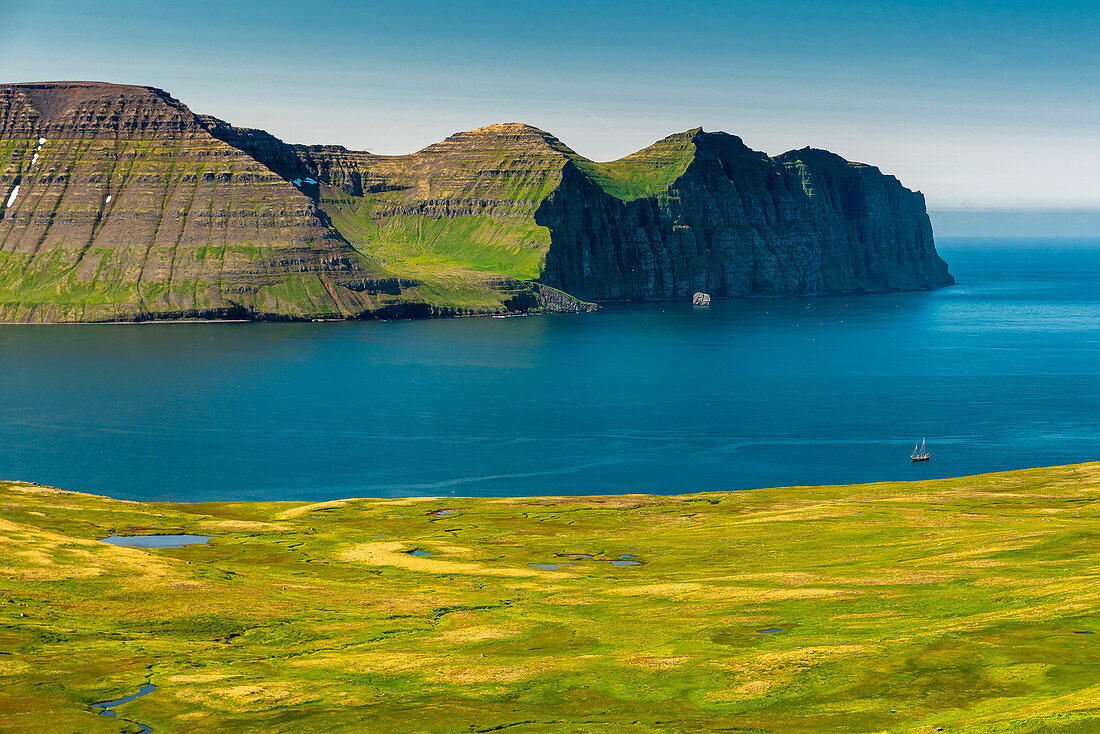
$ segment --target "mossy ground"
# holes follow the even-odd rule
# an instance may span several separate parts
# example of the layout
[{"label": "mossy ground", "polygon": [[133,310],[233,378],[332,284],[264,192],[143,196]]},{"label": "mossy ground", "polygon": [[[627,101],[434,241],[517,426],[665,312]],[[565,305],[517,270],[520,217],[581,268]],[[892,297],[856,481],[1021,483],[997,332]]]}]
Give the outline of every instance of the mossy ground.
[{"label": "mossy ground", "polygon": [[442,273],[450,275],[469,270],[471,282],[482,279],[485,273],[532,280],[540,275],[550,240],[548,229],[535,225],[530,218],[494,218],[486,216],[459,216],[441,218],[404,214],[377,214],[386,194],[360,198],[347,195],[336,189],[323,186],[322,206],[341,234],[364,254],[399,275]]},{"label": "mossy ground", "polygon": [[618,160],[604,163],[597,163],[579,156],[573,158],[575,164],[607,193],[625,201],[661,195],[678,178],[683,175],[694,158],[696,150],[693,138],[696,129],[685,133],[665,138],[642,150]]},{"label": "mossy ground", "polygon": [[[0,484],[0,730],[121,733],[138,720],[161,732],[471,732],[693,732],[697,731],[848,732],[1075,732],[1100,730],[1100,634],[1100,607],[1096,546],[1100,525],[1100,463],[937,481],[676,496],[367,500],[320,503],[138,504],[14,483]],[[210,546],[147,551],[109,546],[94,539],[111,533],[186,532],[217,536]],[[134,692],[149,680],[158,690],[117,708],[119,720],[95,715],[88,705]],[[637,557],[639,566],[612,567],[623,553]],[[529,565],[571,562],[555,572]]]}]

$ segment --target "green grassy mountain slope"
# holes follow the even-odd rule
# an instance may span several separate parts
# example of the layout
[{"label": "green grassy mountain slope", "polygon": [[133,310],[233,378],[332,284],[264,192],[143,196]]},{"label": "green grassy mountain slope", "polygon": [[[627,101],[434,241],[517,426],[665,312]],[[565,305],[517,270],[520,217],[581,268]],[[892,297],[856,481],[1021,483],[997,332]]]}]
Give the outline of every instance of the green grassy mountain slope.
[{"label": "green grassy mountain slope", "polygon": [[340,318],[392,302],[395,279],[332,235],[309,198],[249,156],[207,134],[183,105],[156,89],[70,82],[69,84],[0,86],[0,192],[5,196],[0,216],[0,321],[114,320],[163,316]]},{"label": "green grassy mountain slope", "polygon": [[300,158],[322,183],[318,202],[340,233],[364,252],[399,269],[467,269],[533,280],[539,277],[550,241],[549,230],[534,223],[534,210],[558,185],[569,150],[549,135],[525,125],[505,123],[458,134],[414,154],[403,156],[378,156],[324,147],[297,148]]},{"label": "green grassy mountain slope", "polygon": [[699,128],[667,137],[642,150],[615,161],[603,163],[596,163],[574,153],[570,157],[578,169],[594,182],[607,194],[623,201],[655,197],[668,189],[672,183],[685,173],[695,156],[696,150],[693,139],[702,129]]}]

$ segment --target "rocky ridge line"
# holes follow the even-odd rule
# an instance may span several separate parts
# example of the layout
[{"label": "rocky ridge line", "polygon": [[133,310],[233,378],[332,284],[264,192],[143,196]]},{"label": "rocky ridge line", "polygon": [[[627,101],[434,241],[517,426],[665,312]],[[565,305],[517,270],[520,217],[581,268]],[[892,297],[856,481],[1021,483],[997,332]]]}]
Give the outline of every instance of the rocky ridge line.
[{"label": "rocky ridge line", "polygon": [[697,290],[720,296],[787,295],[936,287],[953,282],[935,248],[923,198],[872,166],[854,164],[826,151],[804,149],[769,158],[732,135],[695,130],[671,136],[619,161],[595,164],[544,131],[514,122],[456,134],[409,156],[382,156],[335,146],[299,146],[192,111],[161,89],[98,83],[65,82],[0,86],[0,321],[85,321],[190,318],[306,319],[431,316],[593,308],[577,299],[689,298]]}]

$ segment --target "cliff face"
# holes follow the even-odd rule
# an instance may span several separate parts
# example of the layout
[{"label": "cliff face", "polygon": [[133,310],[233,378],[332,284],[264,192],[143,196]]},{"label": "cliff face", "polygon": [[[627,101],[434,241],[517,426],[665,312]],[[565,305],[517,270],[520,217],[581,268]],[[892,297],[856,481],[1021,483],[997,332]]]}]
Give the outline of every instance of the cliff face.
[{"label": "cliff face", "polygon": [[212,137],[186,107],[158,89],[98,84],[64,83],[0,87],[0,190],[7,204],[0,212],[0,319],[10,321],[114,320],[182,316],[268,318],[349,316],[384,305],[399,288],[396,278],[372,266],[324,225],[313,200],[246,154]]},{"label": "cliff face", "polygon": [[954,282],[935,250],[923,197],[872,167],[848,162],[833,154],[808,148],[773,158],[749,149],[735,136],[690,131],[659,142],[653,154],[635,153],[637,161],[655,160],[654,171],[671,165],[660,149],[682,150],[682,172],[662,191],[646,196],[614,195],[582,166],[567,165],[561,185],[537,210],[536,221],[550,229],[551,240],[542,281],[588,299],[684,298],[699,290],[721,296],[790,295],[869,290],[928,288]]},{"label": "cliff face", "polygon": [[334,147],[296,148],[301,161],[321,183],[320,205],[344,236],[398,259],[417,256],[534,279],[586,300],[688,297],[699,290],[721,296],[792,295],[937,287],[954,282],[935,250],[923,197],[873,167],[852,163],[825,151],[806,149],[771,158],[746,146],[736,136],[695,130],[670,137],[617,162],[596,163],[583,158],[547,133],[525,125],[507,124],[461,133],[410,156],[375,156]]},{"label": "cliff face", "polygon": [[593,163],[545,132],[520,124],[495,125],[456,135],[409,156],[379,156],[335,146],[292,146],[268,134],[197,114],[161,90],[143,87],[77,82],[0,85],[0,321],[114,320],[182,317],[349,318],[591,308],[576,299],[689,297],[697,289],[720,295],[769,295],[931,287],[952,282],[934,248],[922,197],[875,169],[807,148],[770,159],[728,135],[688,131],[613,163]]}]

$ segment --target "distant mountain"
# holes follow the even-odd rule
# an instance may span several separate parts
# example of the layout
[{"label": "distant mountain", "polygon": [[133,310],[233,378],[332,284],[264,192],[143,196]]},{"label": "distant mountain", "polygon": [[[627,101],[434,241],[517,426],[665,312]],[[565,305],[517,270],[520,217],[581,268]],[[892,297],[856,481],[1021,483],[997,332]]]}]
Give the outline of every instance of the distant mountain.
[{"label": "distant mountain", "polygon": [[590,162],[541,129],[519,124],[494,125],[452,136],[409,156],[380,156],[336,146],[300,146],[198,114],[159,89],[88,82],[51,82],[0,86],[0,321],[33,322],[211,318],[292,319],[451,315],[592,308],[581,300],[690,297],[698,289],[716,296],[784,295],[935,287],[953,282],[936,251],[923,197],[876,169],[810,148],[770,158],[729,135],[692,129],[612,163]]}]

